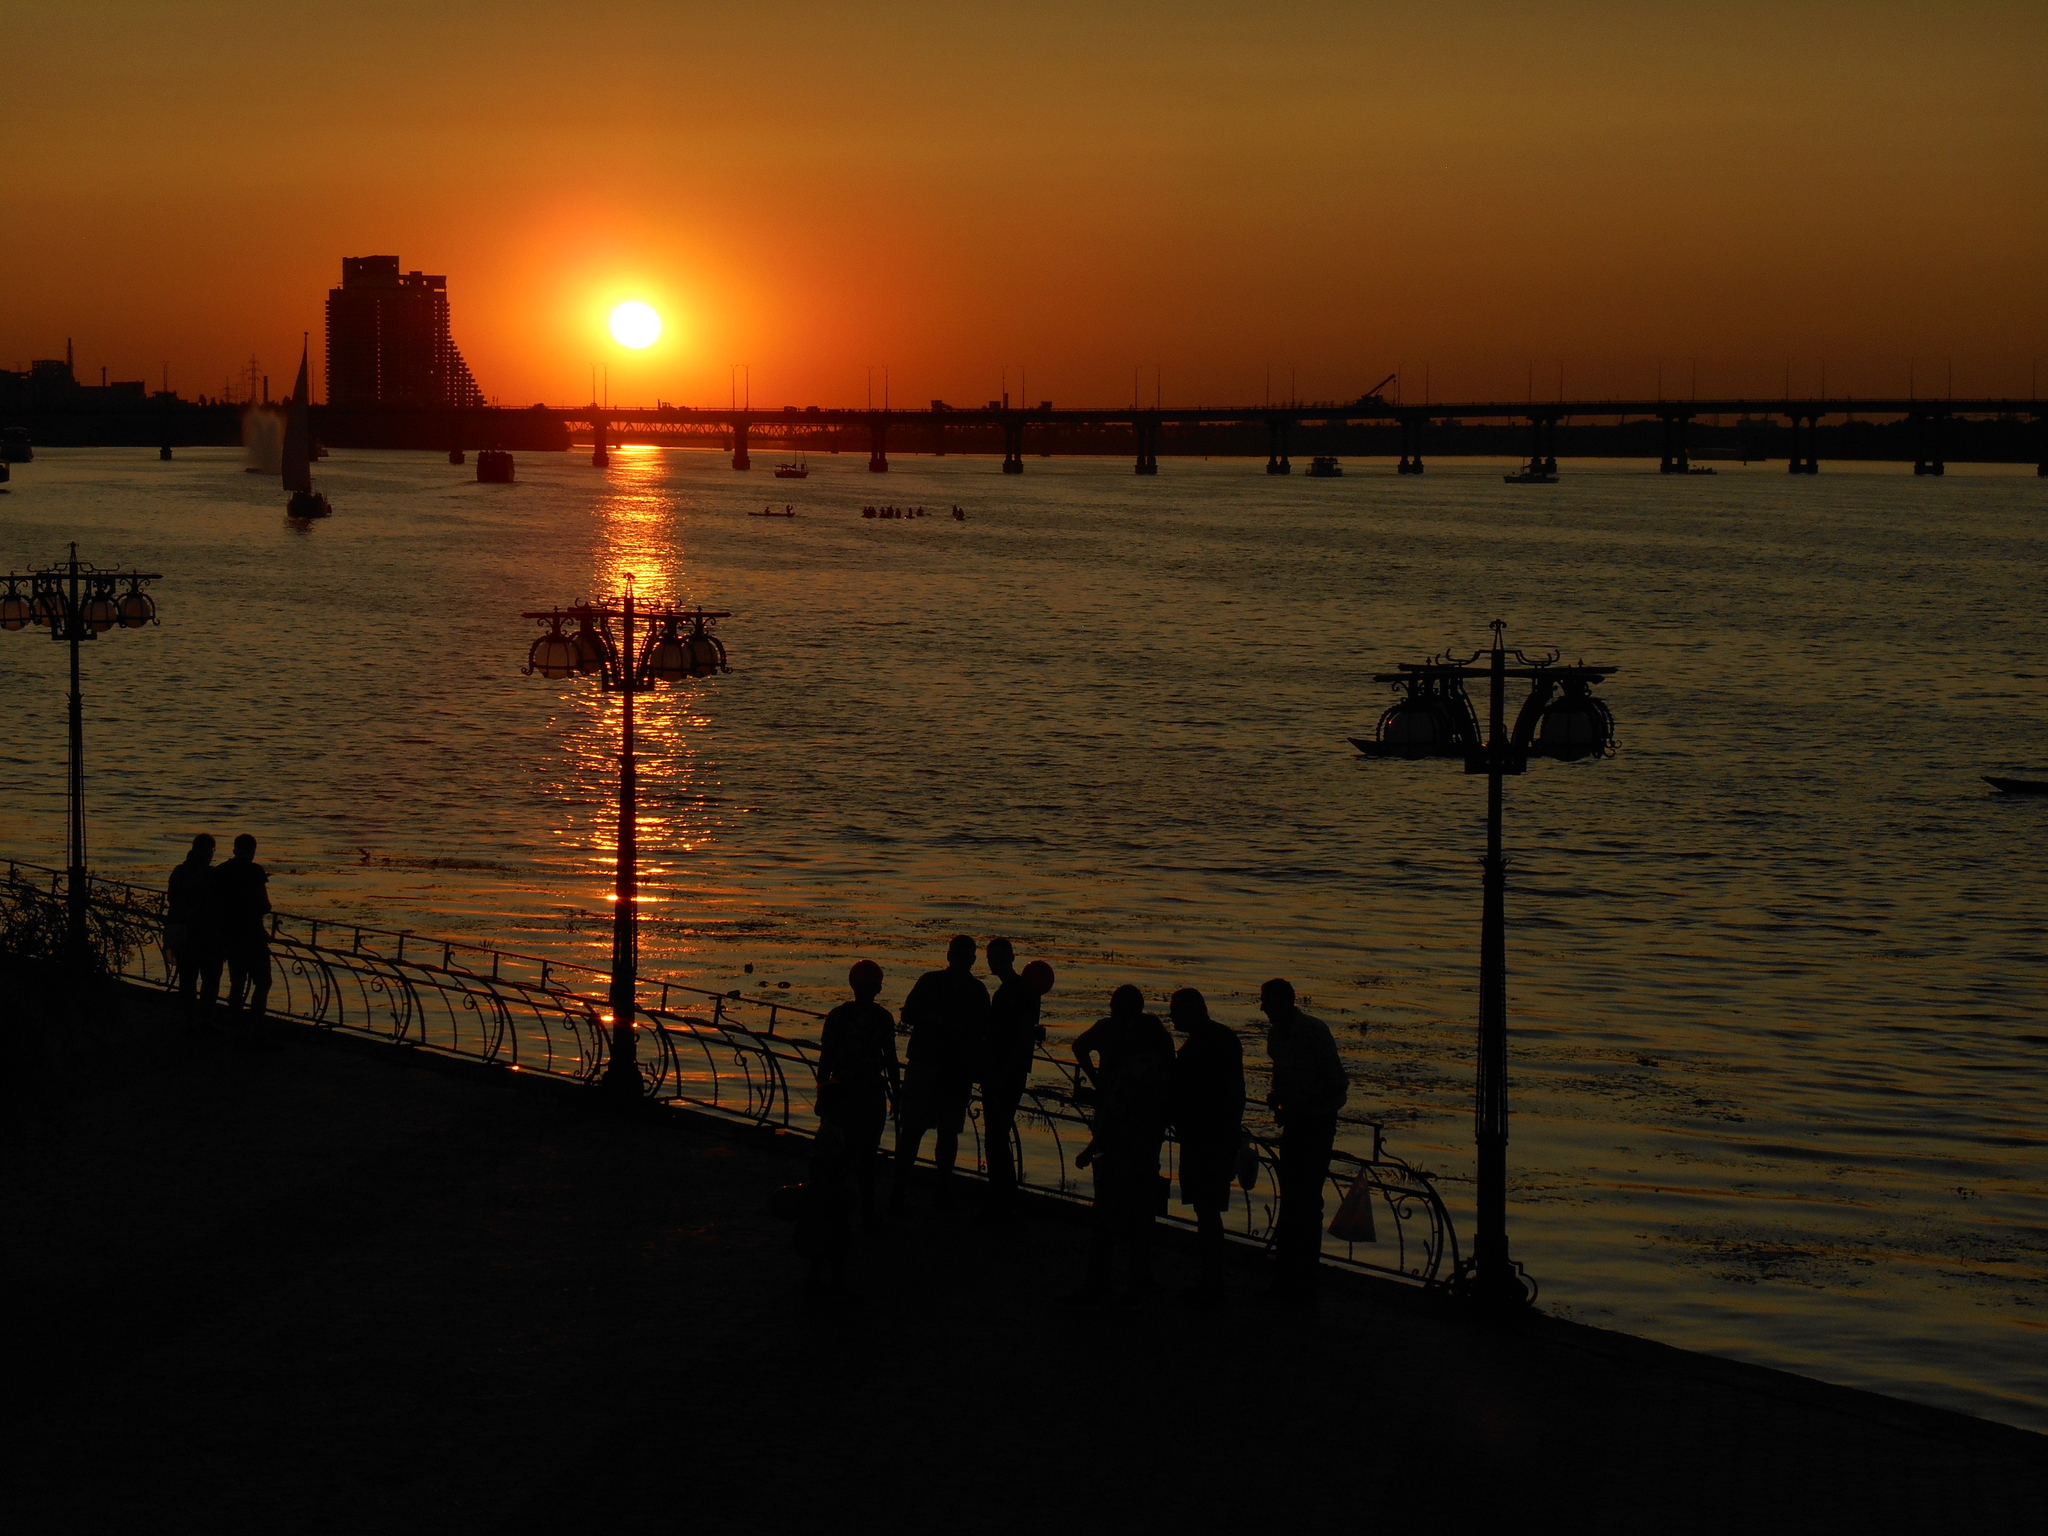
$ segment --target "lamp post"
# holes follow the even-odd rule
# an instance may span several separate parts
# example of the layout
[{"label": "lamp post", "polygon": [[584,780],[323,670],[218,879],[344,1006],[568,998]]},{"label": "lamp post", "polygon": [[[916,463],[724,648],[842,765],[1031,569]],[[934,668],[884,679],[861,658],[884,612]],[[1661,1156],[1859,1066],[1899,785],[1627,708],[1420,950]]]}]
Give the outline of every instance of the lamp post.
[{"label": "lamp post", "polygon": [[75,542],[66,561],[26,573],[8,573],[6,592],[0,595],[0,630],[18,633],[31,625],[47,629],[53,641],[69,644],[70,677],[67,788],[67,897],[65,960],[80,965],[88,955],[87,892],[80,646],[115,628],[138,629],[157,622],[153,600],[141,588],[161,578],[158,574],[100,568],[78,558]]},{"label": "lamp post", "polygon": [[[637,1097],[643,1090],[635,1044],[637,854],[634,698],[660,683],[707,677],[729,671],[724,645],[707,630],[710,622],[731,615],[703,608],[638,607],[630,572],[619,600],[522,613],[522,617],[548,625],[548,632],[533,643],[524,672],[556,680],[574,675],[596,676],[603,691],[623,696],[612,970],[608,999],[612,1010],[612,1038],[602,1086],[609,1092]],[[578,626],[573,634],[563,632],[566,621]]]},{"label": "lamp post", "polygon": [[[1504,645],[1502,620],[1493,622],[1491,648],[1460,658],[1448,654],[1377,676],[1374,681],[1397,685],[1402,695],[1380,718],[1373,741],[1352,738],[1363,755],[1379,758],[1461,758],[1466,772],[1488,777],[1487,851],[1484,861],[1479,1033],[1475,1112],[1477,1152],[1477,1227],[1473,1256],[1460,1282],[1482,1304],[1520,1306],[1533,1295],[1509,1252],[1506,1228],[1506,1152],[1508,1137],[1506,967],[1504,902],[1506,861],[1502,849],[1503,776],[1523,774],[1532,756],[1568,762],[1607,756],[1614,750],[1613,715],[1590,690],[1617,669],[1608,666],[1560,665],[1555,650],[1536,659]],[[1487,730],[1483,737],[1465,683],[1476,678],[1491,682]],[[1529,688],[1510,731],[1504,729],[1508,679],[1527,680]]]}]

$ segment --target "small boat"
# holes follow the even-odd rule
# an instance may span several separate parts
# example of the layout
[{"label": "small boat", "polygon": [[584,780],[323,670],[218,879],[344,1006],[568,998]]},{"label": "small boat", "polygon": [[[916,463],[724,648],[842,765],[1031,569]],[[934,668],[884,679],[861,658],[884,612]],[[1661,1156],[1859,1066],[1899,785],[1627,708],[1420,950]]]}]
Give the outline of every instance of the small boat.
[{"label": "small boat", "polygon": [[1344,473],[1337,457],[1333,455],[1318,455],[1313,457],[1308,473],[1310,478],[1322,478],[1341,477]]},{"label": "small boat", "polygon": [[1555,472],[1535,466],[1528,466],[1518,471],[1504,475],[1504,482],[1510,484],[1555,484],[1559,478]]},{"label": "small boat", "polygon": [[2002,793],[2018,795],[2048,795],[2048,781],[2020,779],[1986,775],[1983,780]]},{"label": "small boat", "polygon": [[479,483],[513,484],[515,467],[513,457],[509,452],[494,447],[479,451],[476,457],[476,478]]},{"label": "small boat", "polygon": [[770,507],[758,512],[751,512],[746,515],[768,518],[794,518],[794,508],[786,505],[783,510],[777,511]]},{"label": "small boat", "polygon": [[808,468],[803,454],[798,450],[790,462],[777,467],[773,472],[776,479],[805,479],[808,475]]},{"label": "small boat", "polygon": [[313,488],[310,471],[314,447],[310,431],[307,343],[302,345],[302,358],[289,408],[282,455],[282,484],[289,494],[287,517],[294,521],[308,521],[330,516],[333,510],[326,496]]}]

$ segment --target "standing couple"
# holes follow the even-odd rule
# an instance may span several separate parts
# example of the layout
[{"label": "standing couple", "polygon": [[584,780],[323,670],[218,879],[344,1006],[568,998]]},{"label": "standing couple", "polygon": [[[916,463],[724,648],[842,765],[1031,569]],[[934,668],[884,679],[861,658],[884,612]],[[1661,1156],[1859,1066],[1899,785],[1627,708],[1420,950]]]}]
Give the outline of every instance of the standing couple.
[{"label": "standing couple", "polygon": [[267,871],[254,861],[257,839],[245,833],[234,840],[232,859],[218,865],[213,862],[217,842],[209,833],[196,835],[186,859],[172,870],[168,885],[165,938],[176,968],[178,985],[188,1022],[196,1024],[216,1003],[223,964],[229,972],[229,1007],[232,1014],[243,1011],[245,994],[252,1023],[263,1019],[272,977],[266,919],[272,910],[267,893]]}]

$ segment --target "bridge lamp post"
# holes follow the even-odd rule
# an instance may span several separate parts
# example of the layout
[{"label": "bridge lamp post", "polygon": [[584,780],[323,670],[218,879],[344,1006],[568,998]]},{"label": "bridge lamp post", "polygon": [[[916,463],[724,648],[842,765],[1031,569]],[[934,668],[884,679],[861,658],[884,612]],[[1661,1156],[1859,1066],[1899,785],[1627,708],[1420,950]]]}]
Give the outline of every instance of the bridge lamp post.
[{"label": "bridge lamp post", "polygon": [[[1555,650],[1535,659],[1504,646],[1502,621],[1494,621],[1491,649],[1460,658],[1446,655],[1375,677],[1376,682],[1398,685],[1402,696],[1380,716],[1374,740],[1352,739],[1363,755],[1378,758],[1462,760],[1467,774],[1486,774],[1488,781],[1487,853],[1484,860],[1479,1039],[1475,1107],[1477,1154],[1477,1230],[1473,1254],[1459,1280],[1466,1293],[1483,1304],[1512,1307],[1528,1303],[1532,1294],[1508,1247],[1506,1224],[1506,1153],[1508,1138],[1506,967],[1504,906],[1506,861],[1502,849],[1503,776],[1523,774],[1532,756],[1570,762],[1612,755],[1615,725],[1607,705],[1590,691],[1616,669],[1608,666],[1559,666]],[[1465,687],[1470,678],[1490,681],[1488,727],[1484,737]],[[1505,728],[1506,693],[1511,679],[1529,683],[1511,731]]]},{"label": "bridge lamp post", "polygon": [[67,784],[67,896],[65,960],[73,964],[82,963],[88,954],[88,904],[83,786],[83,737],[80,646],[115,628],[138,629],[157,622],[154,602],[142,587],[162,578],[158,574],[104,569],[79,559],[73,542],[67,560],[29,573],[8,573],[5,593],[0,595],[0,630],[19,633],[32,625],[47,630],[52,640],[69,646],[70,673]]},{"label": "bridge lamp post", "polygon": [[[636,1057],[635,1012],[637,969],[637,828],[634,699],[658,685],[708,677],[729,671],[724,645],[709,631],[708,624],[731,614],[703,608],[639,607],[630,572],[619,600],[522,613],[522,617],[547,625],[547,632],[532,644],[524,672],[555,680],[577,675],[597,677],[601,690],[622,696],[622,734],[619,764],[619,807],[612,962],[609,999],[613,1019],[610,1052],[602,1083],[607,1092],[636,1098],[645,1090]],[[570,621],[577,626],[573,635],[563,630]]]}]

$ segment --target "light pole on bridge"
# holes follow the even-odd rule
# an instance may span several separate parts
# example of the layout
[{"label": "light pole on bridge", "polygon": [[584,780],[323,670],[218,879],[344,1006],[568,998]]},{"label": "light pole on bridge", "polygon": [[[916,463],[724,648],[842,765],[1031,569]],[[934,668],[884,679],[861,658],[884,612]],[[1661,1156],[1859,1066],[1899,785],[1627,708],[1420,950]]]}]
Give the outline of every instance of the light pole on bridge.
[{"label": "light pole on bridge", "polygon": [[[1615,749],[1611,711],[1590,690],[1617,669],[1607,666],[1559,665],[1555,650],[1535,659],[1504,646],[1504,622],[1494,621],[1491,648],[1461,658],[1446,654],[1375,677],[1376,682],[1398,685],[1402,696],[1381,715],[1373,740],[1352,739],[1362,754],[1373,758],[1462,759],[1466,773],[1488,777],[1487,851],[1484,862],[1479,1034],[1475,1110],[1477,1153],[1477,1225],[1473,1255],[1458,1281],[1481,1304],[1519,1306],[1533,1297],[1517,1263],[1510,1258],[1506,1228],[1506,1151],[1508,1139],[1506,967],[1504,906],[1506,861],[1502,848],[1503,776],[1522,774],[1532,756],[1570,762],[1607,756]],[[1488,727],[1484,736],[1465,688],[1468,678],[1490,681]],[[1528,680],[1529,690],[1509,731],[1505,724],[1505,694],[1509,679]]]},{"label": "light pole on bridge", "polygon": [[[622,695],[622,713],[612,966],[609,993],[613,1029],[603,1086],[614,1095],[636,1097],[644,1090],[636,1056],[635,1022],[637,967],[637,814],[634,699],[660,683],[709,677],[729,670],[724,645],[708,631],[711,622],[731,615],[701,608],[639,607],[630,573],[617,600],[522,613],[522,617],[548,625],[548,632],[532,643],[525,672],[559,680],[573,675],[596,676],[603,692]],[[573,635],[563,631],[565,621],[578,625]]]}]

